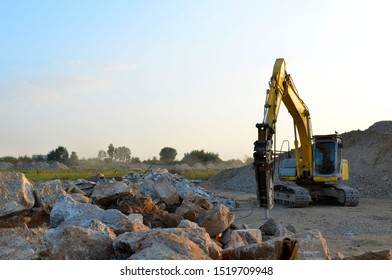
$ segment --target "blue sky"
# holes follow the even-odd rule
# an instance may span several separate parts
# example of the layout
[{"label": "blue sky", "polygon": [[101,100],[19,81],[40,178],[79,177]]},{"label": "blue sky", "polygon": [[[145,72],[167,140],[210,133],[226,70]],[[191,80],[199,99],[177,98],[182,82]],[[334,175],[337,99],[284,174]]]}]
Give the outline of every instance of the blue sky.
[{"label": "blue sky", "polygon": [[[222,159],[240,158],[252,155],[253,143],[258,135],[254,124],[261,121],[265,95],[275,58],[286,58],[287,71],[292,75],[301,97],[309,107],[315,134],[364,130],[376,121],[391,119],[390,106],[392,98],[387,85],[392,57],[389,35],[392,24],[389,13],[391,4],[386,1],[218,1],[0,1],[0,113],[2,137],[0,148],[0,156],[10,155],[14,156],[44,154],[60,145],[78,153],[79,157],[94,157],[110,144],[129,147],[133,155],[145,159],[159,155],[160,149],[166,146],[177,148],[179,160],[185,152],[200,149],[219,153]],[[278,122],[278,147],[283,139],[292,139],[292,122],[282,106]]]}]

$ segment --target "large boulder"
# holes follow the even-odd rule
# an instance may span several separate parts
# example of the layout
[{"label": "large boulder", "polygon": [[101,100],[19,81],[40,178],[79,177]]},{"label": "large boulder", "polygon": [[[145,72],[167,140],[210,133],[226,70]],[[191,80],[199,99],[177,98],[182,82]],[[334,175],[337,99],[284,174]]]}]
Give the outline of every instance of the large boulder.
[{"label": "large boulder", "polygon": [[23,173],[15,172],[0,172],[0,219],[10,216],[18,214],[26,210],[30,209],[34,206],[35,202],[33,191],[33,186],[25,176]]},{"label": "large boulder", "polygon": [[114,232],[108,227],[98,220],[91,220],[90,224],[86,224],[86,227],[80,227],[72,225],[67,225],[60,227],[47,230],[45,237],[45,239],[48,249],[47,259],[62,260],[60,259],[79,260],[100,260],[109,259],[114,252],[112,245],[112,241],[116,236]]},{"label": "large boulder", "polygon": [[47,209],[52,209],[59,195],[65,195],[66,193],[63,189],[62,183],[61,180],[51,180],[53,181],[48,181],[42,182],[34,186],[34,190],[36,194],[36,197],[38,201],[37,204],[41,204],[39,205],[42,206]]},{"label": "large boulder", "polygon": [[35,260],[42,259],[43,256],[45,256],[47,251],[44,240],[44,230],[40,229],[30,229],[26,227],[18,227],[14,228],[0,228],[0,260]]},{"label": "large boulder", "polygon": [[281,236],[282,230],[282,228],[274,219],[270,218],[259,228],[263,234],[270,236]]},{"label": "large boulder", "polygon": [[296,257],[297,260],[330,260],[331,258],[327,243],[320,231],[316,229],[310,230],[296,235],[295,239],[297,239],[300,243],[300,247]]},{"label": "large boulder", "polygon": [[165,204],[169,206],[177,204],[181,203],[180,202],[180,198],[176,190],[173,186],[169,181],[162,181],[144,180],[139,183],[137,187],[141,193],[152,197],[153,200],[163,201]]},{"label": "large boulder", "polygon": [[127,184],[123,182],[114,182],[112,183],[109,182],[96,185],[92,194],[91,199],[93,203],[104,206],[108,206],[119,199],[125,199],[129,197],[133,197],[137,193],[137,189],[131,183]]},{"label": "large boulder", "polygon": [[113,244],[117,258],[146,259],[210,259],[209,254],[218,258],[220,253],[215,252],[216,248],[213,248],[209,241],[211,241],[205,230],[199,227],[194,228],[179,228],[153,229],[149,231],[137,232],[127,232],[117,237],[113,243]]},{"label": "large boulder", "polygon": [[104,210],[95,205],[87,203],[79,203],[69,196],[60,196],[56,202],[50,214],[50,220],[51,226],[55,228],[66,225],[83,226],[93,220],[98,220],[111,228],[117,235],[128,231],[132,231],[134,222],[129,219],[126,215],[115,209]]},{"label": "large boulder", "polygon": [[198,206],[192,203],[185,201],[183,201],[181,205],[176,209],[176,214],[183,218],[181,219],[186,219],[192,221],[192,222],[196,222],[200,219],[199,218],[201,215],[205,210]]},{"label": "large boulder", "polygon": [[223,232],[232,224],[234,220],[234,216],[227,207],[222,204],[218,204],[213,208],[202,212],[197,222],[199,226],[204,227],[211,237],[213,237]]}]

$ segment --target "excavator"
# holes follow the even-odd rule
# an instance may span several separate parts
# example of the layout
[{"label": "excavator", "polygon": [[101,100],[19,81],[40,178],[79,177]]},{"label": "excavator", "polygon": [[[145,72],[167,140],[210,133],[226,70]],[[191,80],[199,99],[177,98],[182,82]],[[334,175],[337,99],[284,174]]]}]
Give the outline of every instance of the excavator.
[{"label": "excavator", "polygon": [[[326,135],[313,135],[309,110],[299,95],[292,78],[286,71],[286,64],[284,58],[280,58],[275,61],[272,75],[266,95],[263,118],[261,123],[257,123],[258,138],[254,143],[254,166],[256,179],[258,204],[266,210],[266,217],[270,216],[268,211],[273,208],[274,204],[284,204],[290,207],[306,207],[312,202],[323,202],[347,206],[357,206],[359,202],[359,193],[357,189],[348,186],[343,182],[348,180],[348,161],[342,158],[343,141],[341,136],[337,133]],[[292,152],[278,153],[274,145],[276,141],[276,127],[279,110],[282,101],[294,121],[294,157],[291,156]],[[278,173],[276,177],[275,170],[278,166]]]}]

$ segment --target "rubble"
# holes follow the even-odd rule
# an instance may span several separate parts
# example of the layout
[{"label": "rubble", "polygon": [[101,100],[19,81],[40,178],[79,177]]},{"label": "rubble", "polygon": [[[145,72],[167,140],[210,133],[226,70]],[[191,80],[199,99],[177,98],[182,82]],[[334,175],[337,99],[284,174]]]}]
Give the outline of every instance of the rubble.
[{"label": "rubble", "polygon": [[[326,242],[321,233],[317,230],[301,232],[293,225],[289,225],[285,228],[270,218],[259,230],[245,225],[241,228],[236,227],[233,211],[237,202],[232,199],[223,198],[178,175],[162,169],[143,174],[135,174],[124,176],[121,181],[107,178],[103,174],[99,174],[94,178],[65,181],[56,180],[34,183],[27,180],[22,173],[0,173],[0,192],[1,210],[5,209],[4,205],[19,205],[14,212],[5,212],[0,218],[0,259],[59,259],[82,260],[115,259],[150,260],[155,259],[174,260],[197,259],[204,260],[249,259],[277,259],[275,241],[282,240],[288,236],[301,244],[296,259],[331,259]],[[16,217],[18,227],[9,224],[6,229],[3,222],[11,217]]]},{"label": "rubble", "polygon": [[26,178],[23,173],[13,172],[0,172],[0,219],[16,215],[26,210],[30,209],[34,206],[35,202],[32,185]]},{"label": "rubble", "polygon": [[97,220],[91,220],[85,227],[81,227],[72,225],[67,225],[62,227],[54,228],[47,230],[44,237],[47,249],[46,259],[60,260],[64,259],[73,260],[96,260],[109,259],[114,252],[112,245],[113,240],[116,236],[114,232],[108,227],[99,221]]}]

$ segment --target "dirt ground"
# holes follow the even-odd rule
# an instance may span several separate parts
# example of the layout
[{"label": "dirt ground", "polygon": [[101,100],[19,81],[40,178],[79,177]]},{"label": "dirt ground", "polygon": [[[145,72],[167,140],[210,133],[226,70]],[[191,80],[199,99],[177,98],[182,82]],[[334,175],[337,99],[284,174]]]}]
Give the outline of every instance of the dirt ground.
[{"label": "dirt ground", "polygon": [[[361,198],[358,206],[354,207],[348,207],[321,205],[311,205],[306,208],[290,208],[280,205],[276,205],[270,212],[270,218],[272,218],[284,227],[290,224],[294,225],[299,232],[314,229],[320,230],[326,240],[332,259],[340,252],[345,256],[353,256],[366,252],[392,248],[392,199],[372,198]],[[235,218],[235,224],[239,226],[246,224],[251,228],[259,228],[266,221],[264,209],[257,207],[256,194],[235,191],[218,188],[211,183],[203,184],[204,188],[222,196],[236,199],[240,206],[234,210]]]}]

